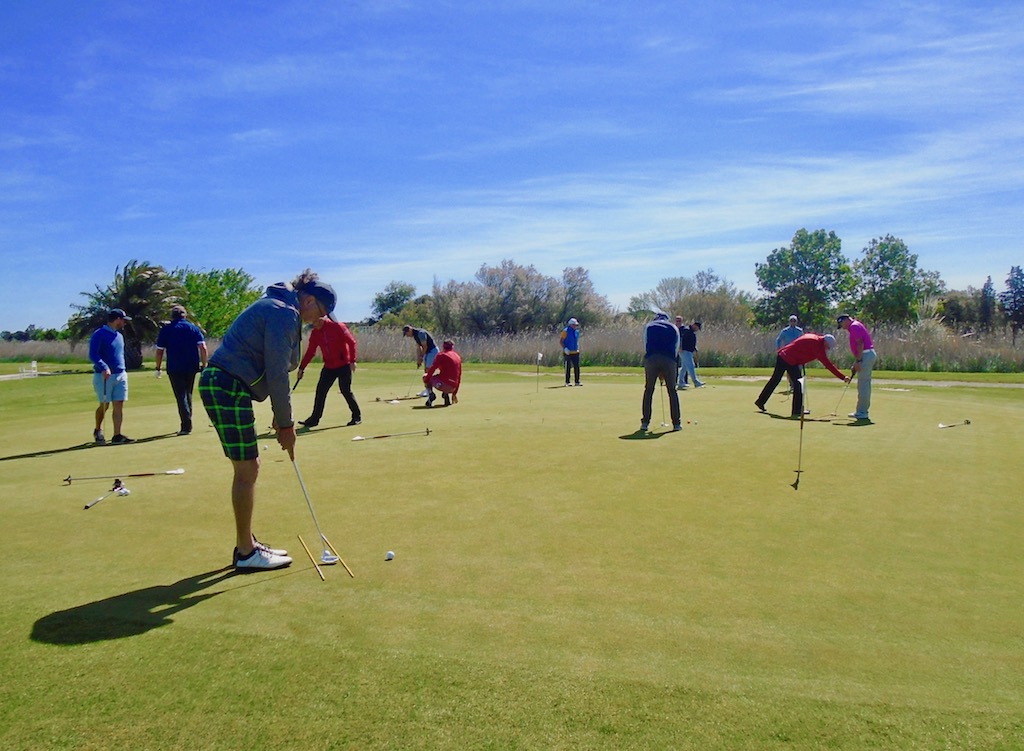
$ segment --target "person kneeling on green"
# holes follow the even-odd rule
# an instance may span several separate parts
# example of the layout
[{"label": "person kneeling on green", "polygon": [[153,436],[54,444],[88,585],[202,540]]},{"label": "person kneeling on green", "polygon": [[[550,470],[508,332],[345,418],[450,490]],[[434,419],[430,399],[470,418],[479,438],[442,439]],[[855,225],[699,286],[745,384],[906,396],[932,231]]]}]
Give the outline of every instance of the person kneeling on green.
[{"label": "person kneeling on green", "polygon": [[835,345],[835,337],[831,335],[803,334],[794,341],[778,350],[773,374],[755,402],[755,406],[761,411],[765,412],[765,404],[782,378],[787,372],[793,385],[791,417],[798,418],[803,414],[803,397],[804,391],[802,379],[801,367],[815,360],[819,361],[839,379],[849,384],[850,379],[832,363],[827,354]]}]

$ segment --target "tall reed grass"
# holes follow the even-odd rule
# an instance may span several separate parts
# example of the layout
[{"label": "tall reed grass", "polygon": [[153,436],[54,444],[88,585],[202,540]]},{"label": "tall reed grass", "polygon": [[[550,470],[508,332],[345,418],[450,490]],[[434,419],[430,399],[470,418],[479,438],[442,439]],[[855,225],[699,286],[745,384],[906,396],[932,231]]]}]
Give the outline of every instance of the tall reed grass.
[{"label": "tall reed grass", "polygon": [[[982,336],[959,336],[932,318],[910,327],[880,327],[872,332],[879,357],[875,367],[881,370],[926,372],[972,372],[1001,373],[1024,372],[1024,349],[1014,348],[1008,334],[999,333]],[[738,325],[722,326],[707,325],[699,335],[699,363],[705,367],[770,367],[774,364],[776,331],[761,331]],[[535,366],[540,352],[542,366],[561,364],[561,352],[557,333],[536,332],[492,337],[474,336],[456,339],[456,349],[467,363],[502,363]],[[624,323],[583,330],[581,336],[581,364],[585,366],[638,366],[642,364],[642,323]],[[391,362],[414,361],[413,340],[402,336],[401,329],[351,325],[358,342],[360,362]],[[86,363],[88,355],[87,342],[0,342],[0,360],[12,362]],[[845,333],[839,332],[835,359],[840,365],[847,366],[848,352]],[[153,361],[152,347],[143,352],[148,363]],[[207,343],[212,353],[218,342],[211,341]],[[438,345],[444,336],[435,336]]]}]

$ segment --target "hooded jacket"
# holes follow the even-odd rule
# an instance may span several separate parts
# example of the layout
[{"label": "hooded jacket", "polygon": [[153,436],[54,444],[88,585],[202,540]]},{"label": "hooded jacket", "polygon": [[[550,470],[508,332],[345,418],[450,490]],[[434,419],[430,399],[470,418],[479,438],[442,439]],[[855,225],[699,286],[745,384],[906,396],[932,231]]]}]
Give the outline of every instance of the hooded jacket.
[{"label": "hooded jacket", "polygon": [[292,427],[294,423],[290,399],[289,372],[297,368],[301,349],[301,321],[296,294],[289,283],[276,283],[267,288],[265,295],[245,309],[230,326],[218,348],[210,358],[208,363],[229,373],[246,386],[256,401],[263,401],[270,397],[275,425],[280,428]]}]

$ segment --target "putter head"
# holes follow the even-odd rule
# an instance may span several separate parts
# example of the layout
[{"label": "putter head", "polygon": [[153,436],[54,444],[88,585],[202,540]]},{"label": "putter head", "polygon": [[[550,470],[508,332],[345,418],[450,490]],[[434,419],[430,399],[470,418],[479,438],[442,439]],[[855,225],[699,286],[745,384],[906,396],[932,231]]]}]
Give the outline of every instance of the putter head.
[{"label": "putter head", "polygon": [[350,440],[355,441],[361,441],[365,440],[365,438],[361,436],[355,436]]},{"label": "putter head", "polygon": [[335,555],[326,548],[322,553],[320,561],[320,565],[336,565],[339,561],[339,557]]}]

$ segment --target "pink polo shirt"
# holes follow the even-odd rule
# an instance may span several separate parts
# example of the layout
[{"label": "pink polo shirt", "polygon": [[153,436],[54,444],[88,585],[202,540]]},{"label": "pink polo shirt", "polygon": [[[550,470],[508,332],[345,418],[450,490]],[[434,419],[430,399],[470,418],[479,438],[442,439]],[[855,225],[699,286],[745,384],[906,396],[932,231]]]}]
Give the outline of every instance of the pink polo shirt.
[{"label": "pink polo shirt", "polygon": [[861,342],[860,352],[873,348],[873,341],[869,332],[865,325],[856,319],[852,319],[848,330],[849,338],[849,343],[852,354],[856,357],[859,353],[857,343]]}]

